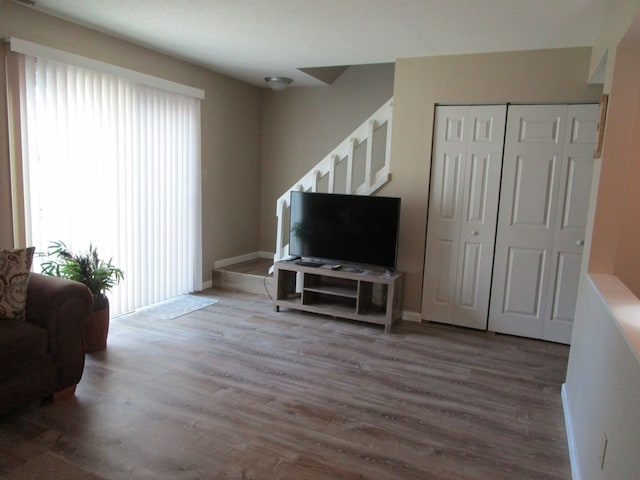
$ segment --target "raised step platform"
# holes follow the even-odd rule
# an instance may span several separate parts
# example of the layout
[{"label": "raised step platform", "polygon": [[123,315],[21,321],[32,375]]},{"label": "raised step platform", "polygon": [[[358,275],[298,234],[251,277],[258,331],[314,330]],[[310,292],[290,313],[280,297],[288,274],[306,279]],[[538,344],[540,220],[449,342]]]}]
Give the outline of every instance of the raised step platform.
[{"label": "raised step platform", "polygon": [[274,288],[273,277],[269,273],[269,268],[274,264],[272,259],[259,258],[212,270],[212,279],[213,287],[222,289],[239,291],[264,295],[273,298]]}]

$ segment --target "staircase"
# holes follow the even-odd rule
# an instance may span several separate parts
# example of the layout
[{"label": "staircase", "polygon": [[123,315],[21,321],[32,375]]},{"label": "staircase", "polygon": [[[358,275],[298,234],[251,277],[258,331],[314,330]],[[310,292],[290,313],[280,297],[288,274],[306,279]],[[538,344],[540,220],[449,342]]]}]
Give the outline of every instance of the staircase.
[{"label": "staircase", "polygon": [[306,191],[330,193],[342,193],[362,195],[372,195],[390,180],[390,157],[392,122],[392,97],[332,151],[281,196],[276,202],[277,232],[274,262],[289,257],[288,244],[290,191]]},{"label": "staircase", "polygon": [[274,258],[266,263],[257,253],[239,257],[233,262],[221,261],[225,265],[212,271],[212,282],[214,287],[236,290],[251,293],[272,295],[273,285],[267,269],[272,263],[288,257],[289,208],[290,192],[298,190],[331,193],[343,193],[363,195],[372,195],[390,180],[390,156],[392,121],[392,99],[390,99],[278,199],[276,205],[277,227],[277,238]]}]

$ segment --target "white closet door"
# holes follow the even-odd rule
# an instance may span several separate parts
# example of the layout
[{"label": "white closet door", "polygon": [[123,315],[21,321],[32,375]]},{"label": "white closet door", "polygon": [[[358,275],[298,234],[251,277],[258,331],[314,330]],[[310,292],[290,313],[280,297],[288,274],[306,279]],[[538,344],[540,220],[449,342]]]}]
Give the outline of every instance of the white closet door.
[{"label": "white closet door", "polygon": [[486,330],[493,256],[506,111],[506,106],[442,106],[436,108],[427,240],[424,272],[422,317],[429,320]]},{"label": "white closet door", "polygon": [[597,133],[598,105],[569,105],[568,110],[562,167],[559,184],[558,206],[550,269],[553,275],[550,279],[549,286],[547,308],[544,318],[542,339],[569,344],[571,339],[584,241],[594,162],[593,155]]},{"label": "white closet door", "polygon": [[540,105],[536,106],[514,106],[509,108],[504,156],[499,218],[489,323],[489,329],[493,331],[569,343],[578,282],[582,248],[593,164],[592,160],[597,112],[597,106]]}]

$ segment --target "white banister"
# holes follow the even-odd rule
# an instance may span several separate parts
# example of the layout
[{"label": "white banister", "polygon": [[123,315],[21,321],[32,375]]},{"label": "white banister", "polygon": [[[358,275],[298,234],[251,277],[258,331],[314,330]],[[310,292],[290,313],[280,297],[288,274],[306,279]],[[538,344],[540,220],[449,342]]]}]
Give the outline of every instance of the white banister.
[{"label": "white banister", "polygon": [[337,155],[333,154],[331,158],[329,169],[328,189],[328,193],[332,193],[335,192],[336,180],[336,171],[337,165],[339,161],[339,157]]},{"label": "white banister", "polygon": [[367,144],[365,170],[365,179],[364,184],[368,189],[372,184],[372,176],[373,146],[373,139],[377,124],[375,120],[370,120],[368,123],[368,129]]},{"label": "white banister", "polygon": [[349,146],[346,158],[347,164],[346,178],[345,185],[345,193],[351,193],[353,182],[353,173],[355,153],[357,139],[352,137],[349,140]]},{"label": "white banister", "polygon": [[[321,191],[319,186],[322,179],[327,177],[327,185],[321,190],[330,193],[345,193],[363,195],[370,195],[374,193],[390,180],[390,155],[391,149],[392,99],[390,99],[298,181],[287,190],[276,202],[277,231],[274,261],[281,260],[289,255],[288,234],[285,228],[289,220],[289,204],[291,191]],[[386,130],[384,138],[385,143],[383,164],[376,170],[374,166],[374,135],[386,124]],[[361,147],[366,141],[366,150],[364,166],[359,167],[354,160],[357,149]],[[338,174],[338,165],[346,161],[346,168],[344,178],[340,178]],[[353,186],[354,178],[363,178],[363,182],[358,186]],[[365,171],[358,171],[361,167]]]}]

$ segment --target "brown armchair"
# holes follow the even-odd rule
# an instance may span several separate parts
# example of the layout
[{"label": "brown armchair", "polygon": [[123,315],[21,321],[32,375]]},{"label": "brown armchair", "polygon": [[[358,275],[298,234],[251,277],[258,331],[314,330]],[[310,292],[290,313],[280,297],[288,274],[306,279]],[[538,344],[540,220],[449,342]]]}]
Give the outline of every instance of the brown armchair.
[{"label": "brown armchair", "polygon": [[82,376],[84,365],[84,352],[81,327],[83,318],[91,314],[93,303],[92,296],[86,285],[60,278],[31,273],[27,292],[26,321],[8,320],[0,321],[0,416],[20,405],[40,399],[72,395]]}]

